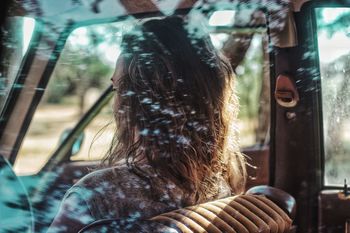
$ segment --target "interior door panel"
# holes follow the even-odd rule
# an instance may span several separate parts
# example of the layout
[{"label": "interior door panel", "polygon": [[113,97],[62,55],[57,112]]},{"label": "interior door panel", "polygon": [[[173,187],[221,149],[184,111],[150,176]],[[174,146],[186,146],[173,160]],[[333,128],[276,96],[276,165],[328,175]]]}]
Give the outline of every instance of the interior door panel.
[{"label": "interior door panel", "polygon": [[342,194],[342,190],[325,190],[320,193],[319,198],[318,206],[319,212],[318,210],[319,216],[319,233],[341,233],[348,232],[345,229],[346,221],[350,221],[350,195],[346,199]]},{"label": "interior door panel", "polygon": [[265,146],[260,147],[256,147],[244,148],[242,152],[247,156],[247,161],[249,165],[247,167],[248,178],[247,182],[246,189],[248,189],[254,186],[261,185],[268,185],[269,183],[269,147],[265,145]]}]

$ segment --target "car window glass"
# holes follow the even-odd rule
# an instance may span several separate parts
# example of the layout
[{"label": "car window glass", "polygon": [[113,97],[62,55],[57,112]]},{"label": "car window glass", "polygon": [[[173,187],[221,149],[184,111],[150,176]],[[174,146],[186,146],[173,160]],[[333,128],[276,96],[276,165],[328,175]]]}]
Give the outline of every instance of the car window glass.
[{"label": "car window glass", "polygon": [[[270,115],[269,64],[267,48],[268,44],[268,38],[266,28],[258,30],[244,31],[231,30],[232,35],[228,33],[216,32],[214,29],[210,35],[211,39],[215,47],[220,50],[227,43],[231,35],[238,41],[235,46],[246,46],[246,52],[243,56],[243,60],[239,62],[235,68],[237,76],[237,93],[239,98],[241,109],[239,116],[240,144],[242,148],[263,144],[268,142],[269,124]],[[112,141],[115,128],[112,115],[112,109],[111,105],[113,101],[110,101],[98,115],[84,130],[84,140],[81,148],[78,153],[72,156],[70,160],[99,160],[105,155],[109,147],[108,142]],[[213,13],[209,21],[209,26],[224,26],[228,23],[233,23],[226,17],[234,15],[232,11],[218,11]],[[229,47],[226,49],[235,49]]]},{"label": "car window glass", "polygon": [[[84,26],[74,30],[68,38],[44,95],[31,123],[26,137],[22,144],[15,165],[16,173],[28,174],[37,172],[45,163],[57,147],[62,138],[78,121],[106,87],[113,71],[116,59],[120,53],[119,45],[122,34],[130,28],[131,22]],[[269,96],[269,82],[268,40],[266,27],[249,29],[230,27],[225,30],[225,26],[232,24],[232,20],[227,20],[235,16],[234,11],[216,11],[209,20],[209,29],[213,44],[225,54],[236,53],[240,51],[242,56],[233,67],[237,76],[237,92],[241,106],[239,115],[240,143],[242,148],[266,143],[268,134],[270,101]],[[99,149],[104,137],[111,138],[113,130],[109,129],[102,133],[104,128],[110,121],[103,123],[102,119],[106,117],[109,110],[103,110],[98,116],[84,131],[84,140],[79,151],[73,155],[72,160],[93,160],[100,159],[105,153]],[[104,142],[104,148],[108,148],[109,144]]]},{"label": "car window glass", "polygon": [[240,112],[238,116],[240,121],[240,144],[242,148],[259,144],[264,144],[268,142],[268,138],[270,119],[270,87],[269,64],[267,49],[268,42],[266,33],[254,35],[246,55],[242,63],[236,68],[237,78],[237,92],[240,102]]},{"label": "car window glass", "polygon": [[[240,144],[241,148],[244,148],[268,143],[269,139],[270,113],[270,82],[268,44],[268,37],[266,27],[255,29],[245,29],[239,28],[232,29],[228,33],[221,29],[217,29],[218,32],[211,33],[211,38],[214,45],[230,58],[233,67],[235,71],[237,84],[236,88],[239,99],[240,109],[239,116]],[[221,18],[225,21],[229,21],[230,11],[221,11],[222,15],[227,17]],[[221,25],[222,21],[218,20],[212,23]],[[219,14],[212,14],[220,19]],[[230,54],[235,54],[231,58]],[[241,55],[237,56],[238,52]]]},{"label": "car window glass", "polygon": [[350,179],[350,161],[349,157],[350,149],[350,110],[350,66],[350,8],[316,8],[317,30],[317,36],[321,77],[322,99],[322,103],[324,146],[325,166],[324,177],[325,185],[343,185],[344,179]]},{"label": "car window glass", "polygon": [[[121,23],[111,23],[109,24],[94,25],[79,28],[73,31],[68,38],[65,46],[58,61],[44,95],[36,111],[24,140],[19,151],[14,168],[17,174],[32,174],[37,172],[45,163],[66,135],[76,124],[84,114],[110,84],[110,78],[114,70],[116,60],[119,55],[119,45],[121,37],[121,31],[125,25]],[[85,140],[84,145],[88,145],[92,143]]]},{"label": "car window glass", "polygon": [[71,158],[72,161],[77,161],[81,160],[85,161],[90,160],[100,160],[107,153],[113,138],[115,130],[114,117],[112,105],[115,99],[111,98],[108,103],[104,106],[98,114],[88,125],[83,131],[84,138],[82,144],[79,149],[77,153],[73,153],[73,155]]},{"label": "car window glass", "polygon": [[[33,18],[25,17],[9,17],[5,25],[2,29],[2,33],[4,36],[4,40],[2,44],[2,53],[0,59],[0,113],[4,105],[7,97],[11,87],[13,83],[20,68],[23,57],[25,56],[27,52],[34,33],[35,21]],[[14,86],[14,88],[18,88],[20,84]]]}]

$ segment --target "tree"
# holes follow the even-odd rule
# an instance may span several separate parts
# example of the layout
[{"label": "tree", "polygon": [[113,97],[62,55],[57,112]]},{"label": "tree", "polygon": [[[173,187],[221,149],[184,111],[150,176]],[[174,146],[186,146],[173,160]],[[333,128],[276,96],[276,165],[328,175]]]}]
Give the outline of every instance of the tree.
[{"label": "tree", "polygon": [[[327,31],[328,36],[332,36],[335,32],[343,31],[347,34],[349,34],[350,16],[350,10],[347,8],[322,8],[316,11],[317,25],[318,30],[322,30]],[[327,15],[331,15],[333,17],[331,17]]]},{"label": "tree", "polygon": [[239,93],[241,109],[240,114],[241,118],[246,119],[255,124],[256,122],[255,128],[256,142],[263,143],[269,128],[270,114],[270,86],[269,84],[270,78],[268,62],[269,59],[267,51],[268,42],[265,34],[255,36],[261,36],[261,45],[255,48],[253,53],[249,53],[249,49],[252,44],[254,33],[232,33],[223,47],[224,54],[229,58],[232,65],[237,74],[237,89]]},{"label": "tree", "polygon": [[[245,32],[238,33],[233,31],[228,39],[222,48],[223,52],[230,60],[232,66],[238,75],[238,90],[240,93],[240,104],[245,107],[240,110],[241,117],[248,119],[252,122],[255,118],[257,119],[255,131],[255,138],[257,143],[264,143],[270,124],[270,79],[268,45],[268,37],[264,34],[261,35],[261,46],[257,49],[255,54],[249,58],[247,58],[249,48],[252,44],[253,39],[256,34],[252,27],[250,33]],[[242,12],[235,15],[235,24],[245,22],[249,19],[249,24],[245,25],[249,30],[249,25],[265,25],[266,21],[264,12],[256,11],[251,14],[251,18],[247,17],[247,12],[241,11]]]},{"label": "tree", "polygon": [[[119,28],[109,24],[105,25],[100,25],[83,28],[87,31],[78,35],[73,33],[68,40],[53,74],[48,89],[47,102],[56,103],[62,102],[63,96],[77,94],[79,101],[79,114],[82,115],[85,108],[85,96],[89,88],[93,87],[100,89],[106,87],[113,70],[113,65],[108,62],[104,53],[99,48],[100,44],[105,44],[106,46],[118,43],[116,39],[111,36],[105,36],[108,35],[114,35],[119,32]],[[82,36],[87,42],[83,43],[80,41]]]}]

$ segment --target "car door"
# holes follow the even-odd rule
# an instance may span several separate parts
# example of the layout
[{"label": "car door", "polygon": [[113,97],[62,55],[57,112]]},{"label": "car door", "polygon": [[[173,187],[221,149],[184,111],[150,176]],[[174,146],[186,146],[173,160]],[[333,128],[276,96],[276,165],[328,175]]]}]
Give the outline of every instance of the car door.
[{"label": "car door", "polygon": [[288,75],[294,83],[300,97],[296,106],[288,107],[277,104],[272,114],[275,118],[275,137],[274,148],[276,155],[275,166],[274,185],[285,190],[293,195],[296,199],[298,204],[296,222],[299,232],[345,232],[350,213],[347,191],[345,181],[349,179],[349,160],[347,155],[347,128],[348,114],[347,95],[349,40],[348,32],[349,28],[349,1],[309,1],[301,6],[294,14],[298,39],[297,45],[290,48],[278,49],[275,54],[275,80],[280,75]]}]

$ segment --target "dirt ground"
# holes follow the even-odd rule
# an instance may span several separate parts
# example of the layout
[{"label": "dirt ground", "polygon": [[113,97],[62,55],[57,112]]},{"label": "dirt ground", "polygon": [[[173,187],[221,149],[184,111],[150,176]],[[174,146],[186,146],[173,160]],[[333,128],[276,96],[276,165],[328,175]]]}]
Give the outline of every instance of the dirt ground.
[{"label": "dirt ground", "polygon": [[[35,114],[24,141],[21,147],[15,163],[14,168],[17,174],[33,174],[39,171],[40,169],[46,162],[60,143],[60,139],[65,129],[73,128],[80,118],[78,109],[73,106],[61,105],[45,105],[39,107]],[[78,160],[92,160],[100,158],[103,156],[108,148],[113,136],[113,130],[114,126],[112,116],[112,114],[106,114],[105,108],[90,124],[86,129],[84,133],[85,135],[82,147],[78,154],[74,155],[71,159]]]},{"label": "dirt ground", "polygon": [[[73,105],[50,105],[43,105],[39,107],[35,114],[24,141],[19,152],[14,168],[17,174],[24,175],[37,173],[46,162],[55,150],[59,144],[60,138],[64,130],[71,128],[79,121],[78,109]],[[109,104],[101,112],[84,131],[85,137],[80,151],[72,157],[72,160],[97,160],[102,158],[106,153],[112,140],[115,127]],[[241,133],[241,137],[240,141],[242,146],[248,146],[254,144],[255,140],[255,135],[254,130],[255,124],[251,122],[246,122],[240,121],[239,126]]]}]

